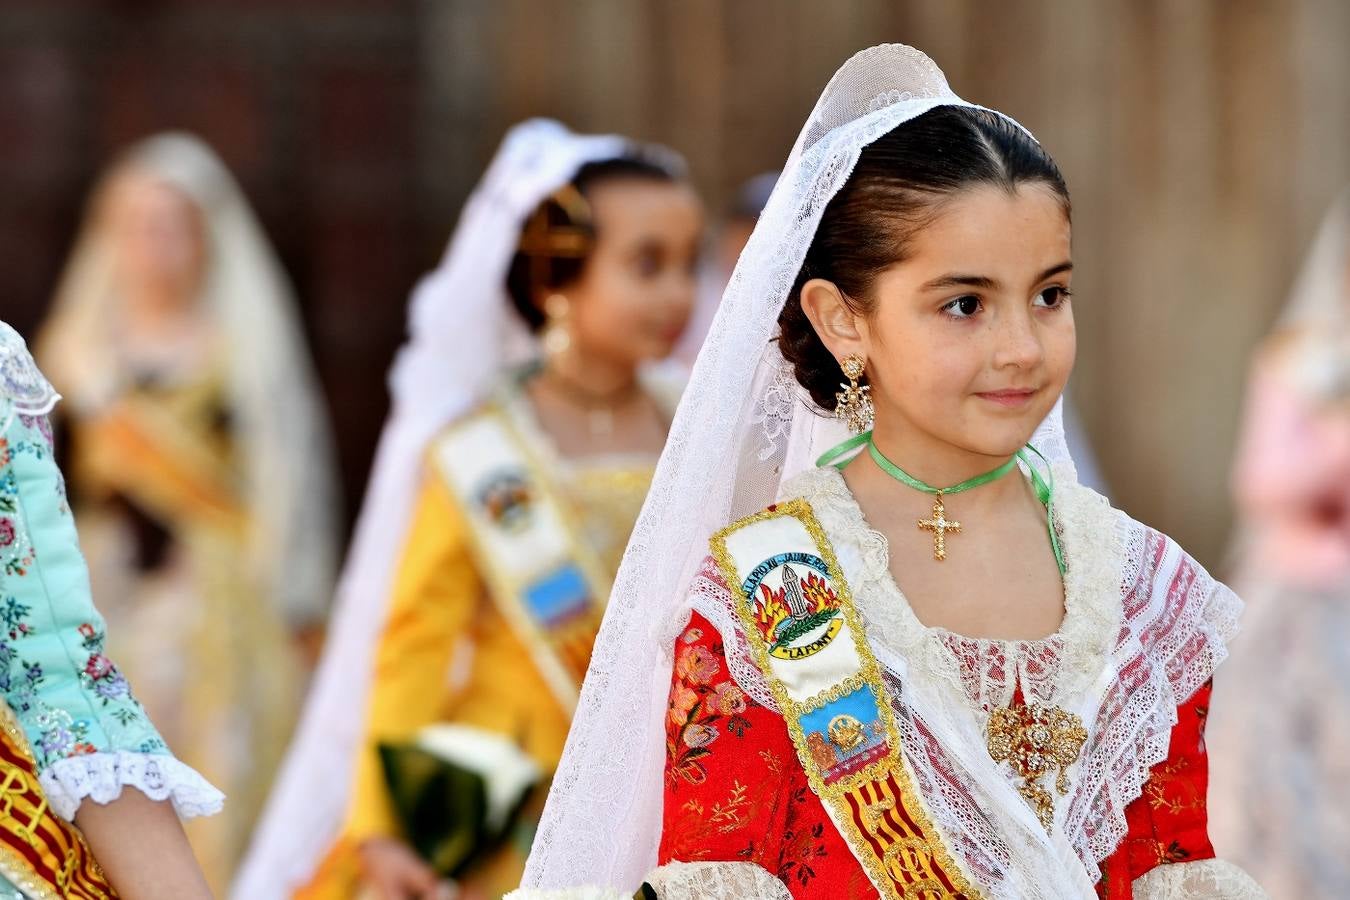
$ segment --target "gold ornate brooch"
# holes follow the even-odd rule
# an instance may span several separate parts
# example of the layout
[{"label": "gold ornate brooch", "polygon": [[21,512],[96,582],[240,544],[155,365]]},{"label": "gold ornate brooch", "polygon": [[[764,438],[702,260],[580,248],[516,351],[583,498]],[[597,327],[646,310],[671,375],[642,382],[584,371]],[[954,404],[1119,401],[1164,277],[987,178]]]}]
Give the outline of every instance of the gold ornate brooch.
[{"label": "gold ornate brooch", "polygon": [[988,724],[987,744],[991,757],[997,762],[1007,762],[1023,782],[1018,788],[1019,792],[1031,805],[1044,828],[1049,832],[1054,819],[1054,803],[1051,793],[1040,784],[1040,778],[1053,769],[1058,768],[1055,787],[1061,797],[1068,792],[1067,768],[1076,761],[1087,738],[1087,732],[1079,716],[1055,706],[1019,704],[994,710]]}]

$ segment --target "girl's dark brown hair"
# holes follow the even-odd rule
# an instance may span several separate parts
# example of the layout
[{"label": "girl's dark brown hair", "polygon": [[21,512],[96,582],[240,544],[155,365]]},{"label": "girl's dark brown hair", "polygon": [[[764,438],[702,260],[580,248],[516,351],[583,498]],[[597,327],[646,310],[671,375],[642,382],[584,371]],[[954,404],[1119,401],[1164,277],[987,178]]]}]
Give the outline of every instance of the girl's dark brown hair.
[{"label": "girl's dark brown hair", "polygon": [[639,147],[631,155],[584,164],[568,185],[544,200],[526,220],[520,242],[507,273],[507,287],[513,306],[533,333],[538,332],[547,321],[539,302],[542,296],[565,288],[579,278],[594,247],[596,236],[588,202],[589,195],[599,184],[623,180],[641,180],[672,184],[682,177],[676,167],[652,155],[642,153]]},{"label": "girl's dark brown hair", "polygon": [[909,257],[912,237],[939,214],[942,202],[959,191],[986,184],[1012,192],[1024,184],[1044,184],[1061,200],[1066,217],[1072,212],[1067,187],[1054,161],[1028,133],[998,114],[965,107],[938,107],[908,121],[864,148],[849,179],[826,206],[811,245],[778,321],[780,350],[794,368],[796,378],[820,407],[833,410],[844,373],[821,341],[800,305],[801,288],[812,277],[833,281],[856,313],[869,315],[875,303],[870,291],[876,278],[888,267]]}]

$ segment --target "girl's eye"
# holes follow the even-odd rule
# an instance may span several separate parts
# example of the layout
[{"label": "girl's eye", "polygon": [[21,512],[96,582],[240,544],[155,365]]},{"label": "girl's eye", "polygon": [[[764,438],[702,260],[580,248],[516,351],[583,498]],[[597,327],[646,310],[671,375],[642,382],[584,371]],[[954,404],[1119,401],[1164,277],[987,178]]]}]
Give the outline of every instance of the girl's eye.
[{"label": "girl's eye", "polygon": [[979,299],[971,294],[952,301],[943,307],[943,311],[956,318],[969,318],[979,311],[981,305]]},{"label": "girl's eye", "polygon": [[649,278],[654,276],[661,270],[662,262],[657,252],[645,251],[638,255],[636,262],[636,269],[640,276]]},{"label": "girl's eye", "polygon": [[1044,290],[1037,295],[1034,302],[1035,306],[1054,309],[1060,307],[1072,294],[1068,289],[1061,286],[1053,286]]}]

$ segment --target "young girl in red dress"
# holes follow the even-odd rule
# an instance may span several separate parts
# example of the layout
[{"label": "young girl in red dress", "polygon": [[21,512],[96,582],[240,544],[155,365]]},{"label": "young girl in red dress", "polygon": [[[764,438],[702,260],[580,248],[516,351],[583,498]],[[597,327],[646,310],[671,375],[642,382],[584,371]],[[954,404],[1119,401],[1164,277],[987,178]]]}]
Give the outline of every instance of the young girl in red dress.
[{"label": "young girl in red dress", "polygon": [[520,896],[642,896],[822,898],[1258,898],[1265,894],[1237,868],[1216,859],[1206,832],[1204,723],[1213,673],[1235,628],[1240,602],[1167,537],[1131,519],[1077,481],[1058,409],[1074,360],[1070,194],[1050,155],[1016,121],[959,99],[927,56],[892,44],[860,52],[827,85],[741,258],[698,364],[620,575]]}]

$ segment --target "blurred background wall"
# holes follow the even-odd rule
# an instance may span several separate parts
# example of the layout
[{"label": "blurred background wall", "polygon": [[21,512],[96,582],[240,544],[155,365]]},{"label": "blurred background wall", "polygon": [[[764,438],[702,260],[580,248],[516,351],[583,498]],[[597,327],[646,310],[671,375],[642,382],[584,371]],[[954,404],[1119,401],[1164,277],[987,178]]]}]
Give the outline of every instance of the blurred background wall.
[{"label": "blurred background wall", "polygon": [[40,320],[77,225],[84,193],[109,155],[139,137],[169,127],[193,129],[233,166],[296,283],[339,435],[349,505],[357,501],[385,408],[383,373],[402,332],[404,299],[419,273],[435,264],[462,201],[508,124],[529,115],[554,115],[584,130],[615,130],[670,143],[688,155],[698,185],[716,212],[743,178],[780,164],[828,74],[855,49],[887,40],[914,43],[939,61],[958,93],[1016,116],[1048,146],[1066,172],[1074,198],[1080,352],[1075,397],[1119,505],[1175,536],[1206,562],[1218,566],[1230,524],[1226,481],[1248,352],[1275,316],[1314,225],[1350,172],[1350,9],[1343,0],[922,0],[103,0],[0,0],[0,315],[29,335]]}]

